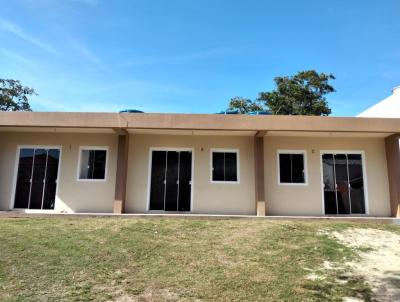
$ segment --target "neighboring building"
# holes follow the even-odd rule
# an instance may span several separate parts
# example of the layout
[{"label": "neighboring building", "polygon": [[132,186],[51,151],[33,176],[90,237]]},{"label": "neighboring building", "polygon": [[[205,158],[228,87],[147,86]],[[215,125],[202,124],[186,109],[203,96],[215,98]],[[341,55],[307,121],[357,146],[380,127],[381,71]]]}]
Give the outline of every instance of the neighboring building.
[{"label": "neighboring building", "polygon": [[400,216],[400,157],[398,139],[400,131],[400,119],[351,118],[286,116],[212,115],[121,113],[51,113],[29,112],[0,112],[0,210],[10,210],[64,212],[116,213],[183,212],[214,214],[282,215],[343,215]]},{"label": "neighboring building", "polygon": [[371,117],[394,118],[400,118],[400,86],[396,86],[392,91],[392,95],[391,95],[380,102],[374,105],[358,115],[358,117]]}]

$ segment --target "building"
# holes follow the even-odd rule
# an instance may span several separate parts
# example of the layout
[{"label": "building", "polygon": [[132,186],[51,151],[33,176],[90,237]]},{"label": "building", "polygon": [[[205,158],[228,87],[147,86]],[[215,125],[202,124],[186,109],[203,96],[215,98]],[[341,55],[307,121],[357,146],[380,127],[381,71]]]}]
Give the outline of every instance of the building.
[{"label": "building", "polygon": [[376,104],[359,114],[358,117],[371,117],[394,118],[400,118],[400,86],[396,86],[398,87],[393,88],[391,95],[380,102]]},{"label": "building", "polygon": [[400,119],[287,116],[213,115],[125,113],[52,113],[30,112],[0,112],[0,210],[14,210],[30,212],[103,213],[166,213],[182,212],[214,214],[279,215],[333,215],[400,216],[400,158],[399,147]]}]

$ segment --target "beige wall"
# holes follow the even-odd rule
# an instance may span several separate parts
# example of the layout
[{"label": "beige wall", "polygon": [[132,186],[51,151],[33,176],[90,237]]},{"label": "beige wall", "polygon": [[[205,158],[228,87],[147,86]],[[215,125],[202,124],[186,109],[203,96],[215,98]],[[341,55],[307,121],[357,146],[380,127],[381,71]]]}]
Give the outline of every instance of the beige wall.
[{"label": "beige wall", "polygon": [[[0,162],[1,166],[0,173],[0,210],[5,210],[9,209],[14,185],[15,167],[18,145],[30,145],[61,146],[61,160],[56,201],[56,211],[81,212],[112,212],[112,208],[114,196],[114,186],[116,170],[116,158],[117,136],[110,134],[99,134],[31,133],[4,132],[0,134]],[[77,181],[77,170],[80,146],[109,146],[107,180],[104,182]]]},{"label": "beige wall", "polygon": [[[126,212],[139,213],[147,211],[149,180],[149,151],[151,147],[172,148],[193,148],[194,163],[193,184],[193,205],[192,209],[194,213],[228,214],[255,214],[253,136],[199,136],[130,134]],[[320,150],[364,151],[365,155],[369,214],[375,216],[390,216],[390,207],[384,138],[320,138],[292,137],[267,137],[265,139],[265,186],[267,202],[267,214],[276,215],[323,215],[323,207]],[[62,150],[58,192],[56,202],[56,211],[83,212],[112,212],[116,167],[117,135],[113,134],[22,133],[13,132],[0,132],[0,210],[9,210],[13,187],[17,145],[42,145],[61,146]],[[303,186],[278,185],[277,168],[277,149],[292,149],[307,150],[308,185]],[[109,146],[107,181],[101,182],[77,181],[77,169],[79,154],[79,146]],[[240,161],[240,184],[218,184],[210,182],[210,152],[212,148],[238,149]]]},{"label": "beige wall", "polygon": [[[390,216],[390,207],[388,181],[384,138],[318,138],[296,137],[270,137],[266,136],[264,141],[265,145],[265,184],[267,204],[267,213],[274,215],[319,215],[323,214],[322,180],[321,177],[321,159],[320,150],[364,151],[365,156],[364,160],[366,164],[364,173],[367,183],[367,200],[369,208],[369,215],[376,216]],[[278,185],[277,164],[277,149],[306,150],[308,165],[308,185],[304,186]]]},{"label": "beige wall", "polygon": [[[255,214],[254,176],[253,137],[217,136],[191,136],[169,135],[131,135],[130,140],[129,162],[126,210],[128,212],[143,212],[147,210],[149,181],[149,151],[151,147],[183,148],[194,148],[193,200],[193,205],[192,212],[197,213],[228,214]],[[210,182],[210,148],[220,148],[239,149],[240,167],[240,184],[219,184]]]}]

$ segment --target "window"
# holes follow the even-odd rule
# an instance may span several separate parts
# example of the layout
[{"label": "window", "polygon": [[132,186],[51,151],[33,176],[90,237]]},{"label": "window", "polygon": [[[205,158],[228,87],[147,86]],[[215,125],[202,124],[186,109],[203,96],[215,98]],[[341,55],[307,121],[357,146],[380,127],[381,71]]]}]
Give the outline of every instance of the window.
[{"label": "window", "polygon": [[224,150],[211,150],[212,170],[212,182],[232,182],[236,183],[239,182],[238,170],[238,151]]},{"label": "window", "polygon": [[82,147],[80,150],[80,159],[78,175],[78,180],[105,180],[106,178],[107,151],[107,148],[100,148]]},{"label": "window", "polygon": [[278,151],[278,160],[279,184],[307,184],[306,177],[306,168],[305,151]]}]

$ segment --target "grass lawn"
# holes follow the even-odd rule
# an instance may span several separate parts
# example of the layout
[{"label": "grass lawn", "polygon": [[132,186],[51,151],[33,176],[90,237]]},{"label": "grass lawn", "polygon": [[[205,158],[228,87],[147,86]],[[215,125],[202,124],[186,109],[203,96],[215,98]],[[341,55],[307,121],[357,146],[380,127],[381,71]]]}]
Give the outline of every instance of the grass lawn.
[{"label": "grass lawn", "polygon": [[[341,301],[344,296],[361,297],[367,301],[372,299],[372,292],[361,277],[352,277],[345,283],[338,281],[345,272],[338,270],[328,270],[324,278],[309,278],[311,272],[321,269],[327,260],[334,265],[357,257],[357,252],[339,243],[320,230],[343,230],[355,225],[345,223],[250,220],[134,219],[106,218],[28,218],[8,219],[0,219],[0,301],[148,301],[179,300],[190,301],[197,300],[216,301],[246,300],[285,301]],[[400,226],[388,225],[357,224],[358,228],[379,228],[400,233]]]}]

